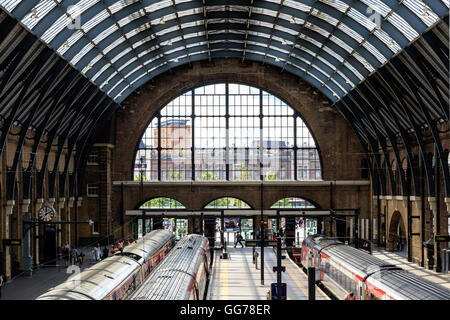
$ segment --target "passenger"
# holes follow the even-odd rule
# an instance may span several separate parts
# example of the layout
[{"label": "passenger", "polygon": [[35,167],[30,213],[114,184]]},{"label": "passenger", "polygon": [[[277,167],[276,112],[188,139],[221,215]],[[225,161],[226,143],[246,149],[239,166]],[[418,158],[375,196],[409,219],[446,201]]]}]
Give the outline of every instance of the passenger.
[{"label": "passenger", "polygon": [[95,248],[96,252],[96,262],[100,261],[101,259],[101,250],[100,243],[97,243],[97,247]]},{"label": "passenger", "polygon": [[78,256],[78,261],[80,266],[82,265],[84,256],[85,256],[83,252],[80,250],[79,249]]},{"label": "passenger", "polygon": [[109,251],[106,245],[105,248],[103,250],[103,254],[101,260],[102,260],[106,259],[109,255]]},{"label": "passenger", "polygon": [[115,253],[115,247],[113,243],[111,246],[111,249],[110,250],[112,255],[116,254]]},{"label": "passenger", "polygon": [[71,264],[74,265],[77,263],[78,253],[78,252],[75,246],[72,246],[72,249],[70,254],[71,258]]},{"label": "passenger", "polygon": [[121,241],[119,241],[118,246],[118,248],[121,253],[122,256],[123,254],[123,242]]},{"label": "passenger", "polygon": [[239,232],[237,235],[237,242],[235,244],[234,248],[236,248],[236,246],[238,243],[241,244],[242,249],[244,246],[241,241],[243,240],[241,239],[243,239],[241,234]]},{"label": "passenger", "polygon": [[65,267],[68,267],[70,260],[70,247],[68,243],[67,241],[65,245],[63,245],[62,250],[63,257],[65,261]]}]

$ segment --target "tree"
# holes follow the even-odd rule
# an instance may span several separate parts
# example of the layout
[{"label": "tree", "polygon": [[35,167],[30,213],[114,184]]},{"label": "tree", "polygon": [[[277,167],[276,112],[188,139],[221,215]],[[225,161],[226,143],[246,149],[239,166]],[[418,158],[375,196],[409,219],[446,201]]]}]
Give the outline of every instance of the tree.
[{"label": "tree", "polygon": [[212,172],[207,169],[206,170],[205,172],[201,174],[200,179],[200,181],[207,181],[214,180],[218,180],[218,179],[216,174]]},{"label": "tree", "polygon": [[240,171],[240,176],[236,179],[239,180],[250,180],[250,171],[249,171],[244,163],[243,162],[240,166],[241,170]]},{"label": "tree", "polygon": [[266,182],[267,181],[272,180],[277,180],[277,178],[276,174],[272,172],[268,172],[265,177]]},{"label": "tree", "polygon": [[170,170],[169,173],[170,179],[173,180],[180,180],[181,178],[180,172],[178,171],[174,171]]},{"label": "tree", "polygon": [[141,181],[141,175],[142,177],[142,181],[146,181],[147,179],[144,173],[142,172],[138,172],[134,179],[136,181]]}]

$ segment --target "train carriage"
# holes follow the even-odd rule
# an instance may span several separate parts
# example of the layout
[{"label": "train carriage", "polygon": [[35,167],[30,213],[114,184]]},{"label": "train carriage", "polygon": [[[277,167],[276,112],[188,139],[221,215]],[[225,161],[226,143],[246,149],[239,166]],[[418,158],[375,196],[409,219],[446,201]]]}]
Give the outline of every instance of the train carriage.
[{"label": "train carriage", "polygon": [[123,254],[119,253],[105,259],[80,273],[71,276],[63,283],[51,289],[47,292],[37,298],[37,300],[120,300],[127,299],[130,295],[147,277],[156,266],[168,253],[173,246],[175,241],[174,236],[169,230],[155,230],[123,249]]},{"label": "train carriage", "polygon": [[210,268],[210,252],[207,238],[199,235],[190,235],[181,239],[161,264],[159,264],[149,277],[135,293],[130,298],[134,300],[199,300],[204,299]]},{"label": "train carriage", "polygon": [[373,300],[377,299],[390,300],[450,300],[450,290],[393,265],[388,264],[384,261],[358,249],[348,246],[341,242],[322,235],[312,235],[303,241],[301,262],[305,266],[311,264],[319,268],[320,281],[340,299],[350,298],[360,300]]}]

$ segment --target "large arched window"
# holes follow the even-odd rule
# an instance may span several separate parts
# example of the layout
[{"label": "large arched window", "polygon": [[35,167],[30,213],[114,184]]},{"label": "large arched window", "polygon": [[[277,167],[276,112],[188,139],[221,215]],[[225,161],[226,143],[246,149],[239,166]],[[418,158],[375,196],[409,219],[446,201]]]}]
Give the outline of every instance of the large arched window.
[{"label": "large arched window", "polygon": [[134,173],[134,179],[147,181],[156,180],[164,181],[177,180],[198,180],[202,181],[217,180],[310,180],[322,179],[321,164],[318,149],[311,133],[298,113],[291,107],[273,95],[260,89],[244,85],[224,83],[218,83],[191,90],[173,100],[156,114],[143,134],[136,153]]}]

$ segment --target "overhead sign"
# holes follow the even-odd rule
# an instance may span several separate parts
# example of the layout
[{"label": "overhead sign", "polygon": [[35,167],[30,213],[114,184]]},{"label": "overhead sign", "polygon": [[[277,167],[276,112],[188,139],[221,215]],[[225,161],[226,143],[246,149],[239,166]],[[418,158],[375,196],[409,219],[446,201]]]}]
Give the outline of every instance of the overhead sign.
[{"label": "overhead sign", "polygon": [[450,242],[450,235],[435,235],[435,242]]},{"label": "overhead sign", "polygon": [[3,239],[3,245],[6,246],[20,246],[21,244],[21,239]]}]

